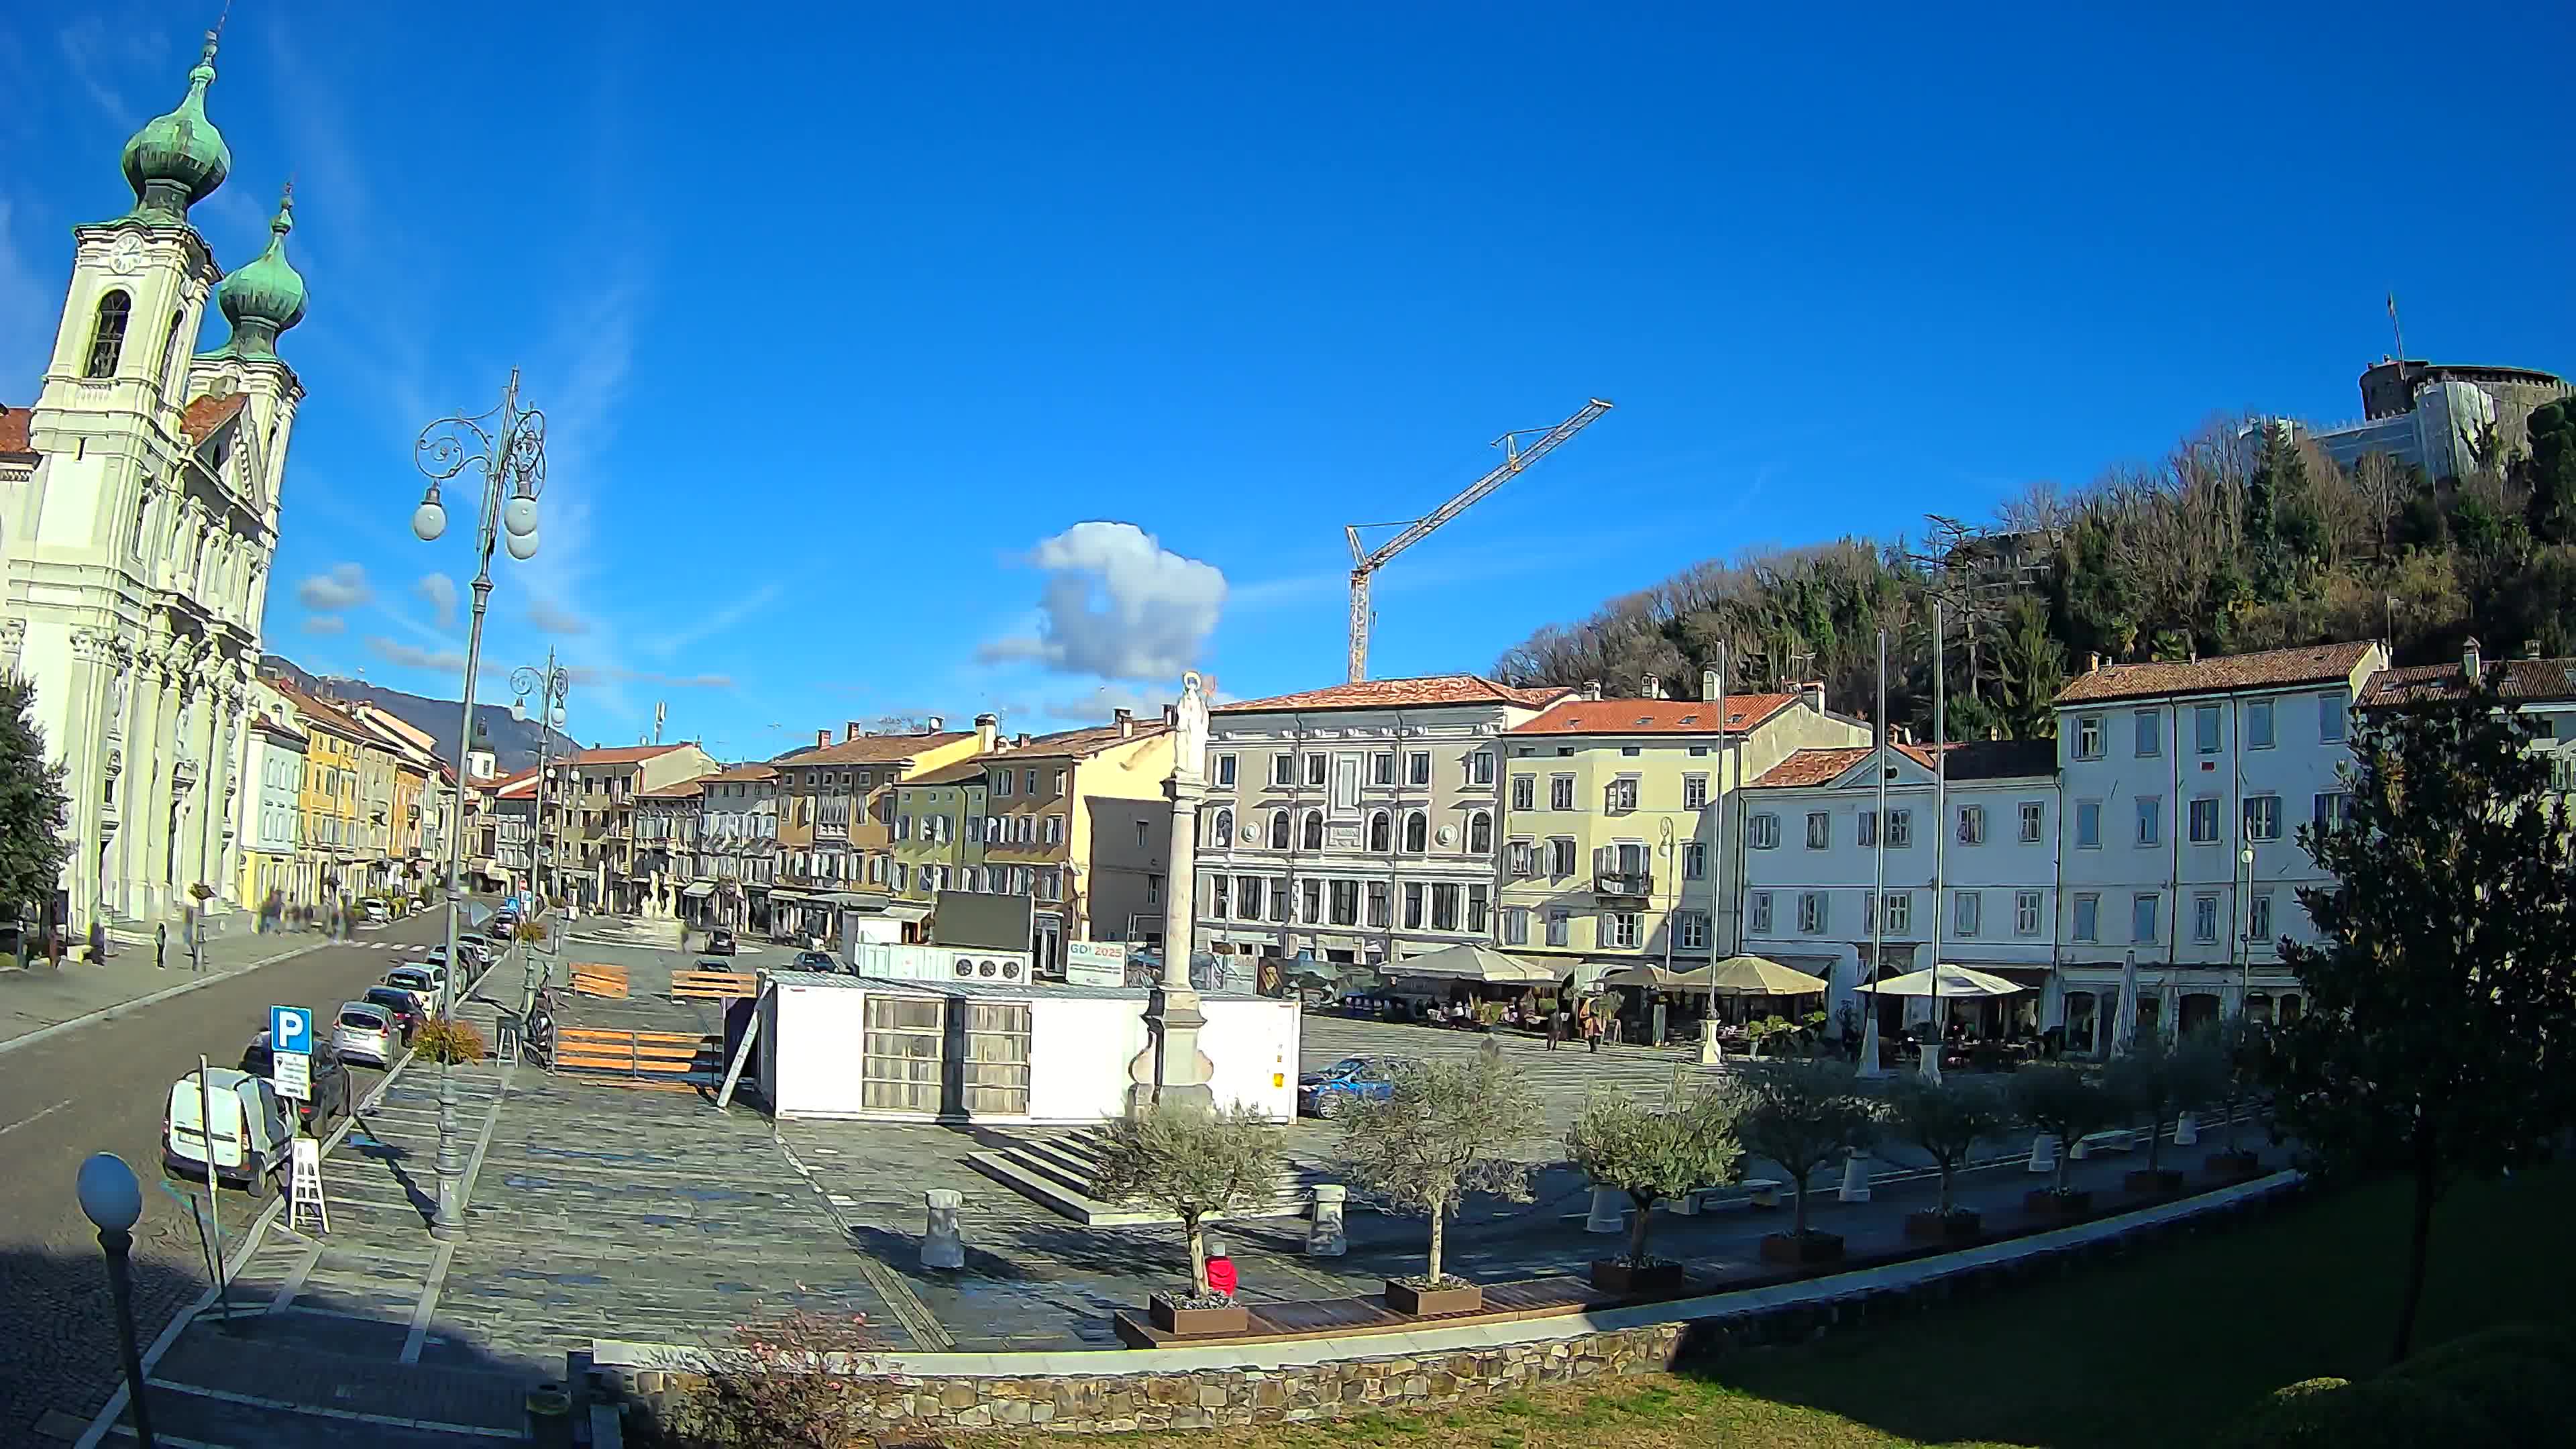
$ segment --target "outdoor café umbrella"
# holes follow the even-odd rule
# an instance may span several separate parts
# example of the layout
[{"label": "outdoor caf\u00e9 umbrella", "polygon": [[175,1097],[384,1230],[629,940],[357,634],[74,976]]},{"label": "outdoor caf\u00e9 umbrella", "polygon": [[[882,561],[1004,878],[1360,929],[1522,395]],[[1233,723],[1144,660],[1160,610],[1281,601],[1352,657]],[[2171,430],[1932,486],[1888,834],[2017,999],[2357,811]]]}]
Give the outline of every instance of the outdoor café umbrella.
[{"label": "outdoor caf\u00e9 umbrella", "polygon": [[1651,963],[1639,962],[1607,973],[1599,979],[1598,985],[1609,987],[1634,987],[1654,991],[1672,991],[1700,985],[1701,975],[1699,971],[1675,972]]},{"label": "outdoor caf\u00e9 umbrella", "polygon": [[[2006,996],[2030,989],[2010,980],[1954,964],[1943,964],[1938,967],[1938,996],[1944,999]],[[1928,998],[1934,994],[1932,971],[1915,971],[1860,985],[1857,990],[1867,993]]]},{"label": "outdoor caf\u00e9 umbrella", "polygon": [[1556,972],[1475,944],[1460,944],[1419,956],[1381,963],[1380,972],[1389,978],[1414,977],[1451,979],[1513,985],[1554,983],[1558,978]]},{"label": "outdoor caf\u00e9 umbrella", "polygon": [[1717,993],[1743,996],[1752,995],[1799,996],[1826,992],[1830,984],[1825,980],[1757,955],[1736,955],[1687,973],[1687,985]]}]

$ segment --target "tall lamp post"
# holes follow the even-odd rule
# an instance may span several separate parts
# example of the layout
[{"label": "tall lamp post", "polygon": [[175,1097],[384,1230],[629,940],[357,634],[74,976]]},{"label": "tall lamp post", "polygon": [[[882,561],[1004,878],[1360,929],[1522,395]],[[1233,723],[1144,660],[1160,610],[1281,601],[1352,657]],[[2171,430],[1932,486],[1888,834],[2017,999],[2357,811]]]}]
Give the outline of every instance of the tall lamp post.
[{"label": "tall lamp post", "polygon": [[2239,854],[2240,878],[2237,915],[2236,948],[2239,953],[2240,995],[2238,1015],[2250,1017],[2251,1004],[2252,944],[2250,913],[2251,883],[2256,857],[2251,844],[2241,846]]},{"label": "tall lamp post", "polygon": [[[537,695],[539,702],[535,716],[540,723],[540,754],[530,859],[530,886],[543,902],[545,891],[536,885],[539,868],[544,864],[545,836],[551,778],[551,742],[555,733],[567,720],[568,671],[558,665],[552,648],[543,671],[525,665],[512,673],[509,682],[515,696],[512,708],[513,718],[524,721],[530,717],[527,705],[529,695]],[[523,1016],[533,1010],[538,966],[533,949],[523,950]]]},{"label": "tall lamp post", "polygon": [[[415,443],[415,464],[431,481],[413,516],[413,532],[426,543],[442,537],[447,523],[439,486],[471,469],[480,470],[482,488],[474,538],[477,571],[472,583],[472,613],[462,686],[457,760],[462,763],[471,747],[473,709],[483,627],[492,585],[491,557],[496,544],[504,544],[512,557],[525,561],[538,551],[537,506],[545,475],[545,419],[542,411],[519,406],[519,375],[513,368],[499,407],[483,414],[444,417],[425,428]],[[451,1065],[442,1056],[439,1079],[439,1141],[436,1159],[437,1199],[431,1230],[433,1238],[450,1241],[460,1233],[460,1196],[463,1165]],[[447,866],[447,963],[439,996],[441,1017],[451,1011],[463,899],[461,833],[451,835]]]},{"label": "tall lamp post", "polygon": [[142,1212],[141,1184],[129,1166],[113,1153],[100,1152],[87,1159],[76,1172],[76,1194],[83,1212],[94,1225],[106,1259],[128,1387],[130,1424],[142,1449],[152,1449],[156,1441],[150,1425],[143,1372],[133,1316],[129,1264],[131,1230]]}]

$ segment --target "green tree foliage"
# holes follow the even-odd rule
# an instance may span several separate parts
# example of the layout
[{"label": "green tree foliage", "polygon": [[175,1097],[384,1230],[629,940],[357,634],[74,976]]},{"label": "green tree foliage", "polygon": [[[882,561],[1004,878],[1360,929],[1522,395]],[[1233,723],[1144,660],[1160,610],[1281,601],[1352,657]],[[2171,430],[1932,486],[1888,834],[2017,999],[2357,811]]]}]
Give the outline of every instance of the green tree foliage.
[{"label": "green tree foliage", "polygon": [[61,832],[68,815],[61,768],[48,762],[42,731],[33,719],[34,689],[30,682],[0,673],[0,915],[51,897],[71,849]]},{"label": "green tree foliage", "polygon": [[1890,1135],[1923,1149],[1933,1160],[1939,1172],[1938,1212],[1945,1216],[1953,1212],[1955,1175],[1978,1143],[2011,1127],[2014,1118],[1999,1088],[1987,1079],[1971,1076],[1949,1076],[1936,1083],[1909,1074],[1894,1082],[1888,1100],[1887,1124]]},{"label": "green tree foliage", "polygon": [[1346,1100],[1335,1113],[1343,1135],[1340,1158],[1353,1180],[1381,1194],[1390,1206],[1429,1216],[1430,1238],[1424,1284],[1435,1287],[1444,1283],[1443,1258],[1446,1219],[1457,1214],[1467,1193],[1479,1191],[1527,1202],[1534,1163],[1511,1154],[1511,1149],[1545,1136],[1543,1103],[1524,1073],[1500,1052],[1479,1052],[1465,1058],[1397,1064],[1391,1090],[1384,1098]]},{"label": "green tree foliage", "polygon": [[1705,1092],[1658,1110],[1626,1096],[1601,1095],[1591,1099],[1566,1136],[1568,1159],[1596,1185],[1626,1192],[1632,1204],[1628,1258],[1633,1267],[1649,1266],[1646,1246],[1654,1202],[1731,1180],[1742,1152],[1735,1135],[1736,1098],[1717,1092]]},{"label": "green tree foliage", "polygon": [[2089,1134],[2107,1128],[2118,1119],[2120,1103],[2091,1072],[2071,1065],[2030,1065],[2008,1078],[2008,1100],[2015,1119],[2033,1130],[2050,1134],[2058,1141],[2052,1189],[2064,1194],[2074,1146]]},{"label": "green tree foliage", "polygon": [[1208,1295],[1204,1222],[1211,1215],[1265,1206],[1276,1194],[1286,1143],[1285,1127],[1242,1105],[1214,1113],[1177,1103],[1161,1103],[1142,1113],[1111,1121],[1101,1129],[1092,1190],[1095,1197],[1108,1202],[1147,1203],[1171,1212],[1181,1220],[1190,1256],[1193,1294]]},{"label": "green tree foliage", "polygon": [[2490,1176],[2532,1159],[2568,1120],[2567,1080],[2576,1059],[2576,863],[2567,801],[2549,791],[2548,762],[2527,748],[2534,728],[2483,693],[2406,705],[2365,720],[2353,739],[2349,819],[2301,829],[2301,842],[2334,887],[2299,891],[2319,936],[2315,943],[2284,942],[2283,962],[2308,988],[2308,1014],[2276,1032],[2265,1063],[2280,1128],[2332,1169],[2402,1171],[2412,1179],[2415,1199],[2393,1358],[2404,1359],[2412,1336],[2438,1196],[2461,1175]]},{"label": "green tree foliage", "polygon": [[1611,693],[1637,694],[1649,674],[1687,694],[1723,654],[1730,688],[1740,692],[1821,679],[1832,709],[1862,715],[1872,709],[1876,633],[1889,631],[1891,716],[1929,735],[1931,603],[1940,598],[1949,612],[1952,736],[2046,737],[2055,690],[2093,654],[2116,661],[2187,657],[2387,636],[2400,664],[2448,659],[2471,632],[2500,656],[2534,643],[2552,653],[2576,653],[2576,401],[2534,412],[2529,456],[2507,460],[2490,441],[2467,477],[2434,479],[2375,455],[2345,470],[2304,437],[2240,418],[2213,423],[2150,466],[2118,470],[2073,495],[2039,488],[2006,504],[1983,532],[1934,517],[1930,548],[1854,538],[1697,564],[1573,623],[1547,626],[1501,656],[1493,670],[1505,683],[1575,685],[1598,679]]},{"label": "green tree foliage", "polygon": [[1793,1234],[1807,1234],[1809,1189],[1813,1175],[1874,1142],[1879,1129],[1877,1107],[1860,1090],[1851,1066],[1824,1059],[1795,1059],[1753,1065],[1741,1074],[1736,1133],[1746,1152],[1778,1164],[1790,1177],[1794,1192]]},{"label": "green tree foliage", "polygon": [[2222,1095],[2225,1066],[2207,1032],[2194,1032],[2176,1042],[2160,1030],[2143,1033],[2109,1067],[2105,1085],[2123,1109],[2142,1121],[2149,1131],[2147,1171],[2159,1169],[2161,1141],[2180,1114],[2197,1110]]}]

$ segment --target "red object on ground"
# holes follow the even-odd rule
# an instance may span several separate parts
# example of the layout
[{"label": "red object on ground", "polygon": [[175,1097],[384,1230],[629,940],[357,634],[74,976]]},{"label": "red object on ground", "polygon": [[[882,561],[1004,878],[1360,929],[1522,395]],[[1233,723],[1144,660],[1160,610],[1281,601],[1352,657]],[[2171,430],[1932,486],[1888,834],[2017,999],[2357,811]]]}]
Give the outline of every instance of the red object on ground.
[{"label": "red object on ground", "polygon": [[1237,1268],[1230,1257],[1214,1257],[1207,1261],[1207,1280],[1212,1291],[1230,1296],[1236,1291],[1238,1280]]}]

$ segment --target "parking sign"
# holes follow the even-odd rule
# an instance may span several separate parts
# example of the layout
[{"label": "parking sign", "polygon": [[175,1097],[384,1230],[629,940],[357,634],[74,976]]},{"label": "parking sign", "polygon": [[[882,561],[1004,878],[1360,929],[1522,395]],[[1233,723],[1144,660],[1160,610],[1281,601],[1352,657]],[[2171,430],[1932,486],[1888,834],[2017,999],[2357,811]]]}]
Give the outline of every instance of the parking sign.
[{"label": "parking sign", "polygon": [[271,1006],[271,1046],[273,1051],[280,1053],[310,1054],[313,1050],[312,1031],[312,1014],[308,1009],[290,1006]]}]

